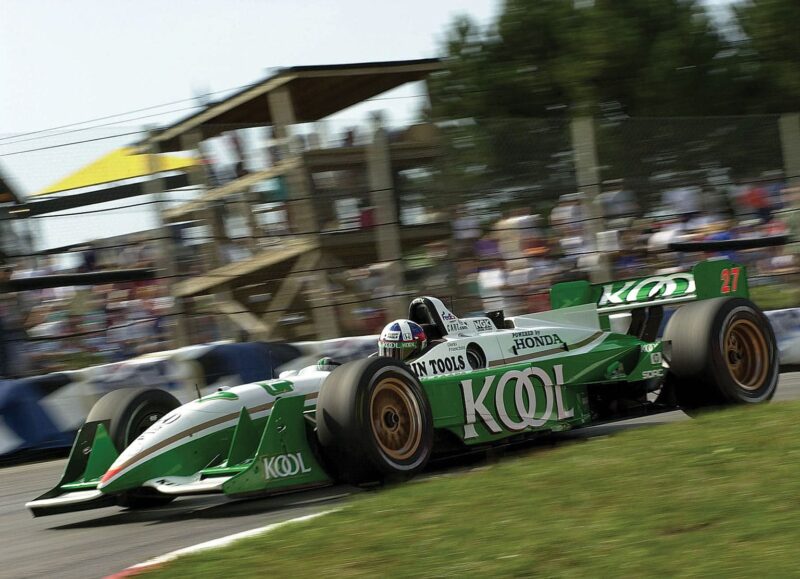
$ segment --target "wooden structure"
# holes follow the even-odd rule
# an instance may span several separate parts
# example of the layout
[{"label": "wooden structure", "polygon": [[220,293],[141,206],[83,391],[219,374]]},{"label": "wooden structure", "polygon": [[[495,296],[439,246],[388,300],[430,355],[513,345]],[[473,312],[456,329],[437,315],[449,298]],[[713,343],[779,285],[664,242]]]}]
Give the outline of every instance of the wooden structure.
[{"label": "wooden structure", "polygon": [[[203,268],[173,286],[173,293],[188,313],[201,301],[205,312],[221,315],[233,324],[228,331],[245,332],[250,339],[329,338],[343,335],[340,319],[342,302],[353,303],[353,297],[339,280],[333,292],[331,273],[380,262],[386,266],[384,275],[393,294],[403,294],[402,252],[429,242],[450,237],[450,225],[444,222],[402,228],[394,180],[398,171],[432,164],[440,153],[435,130],[422,124],[392,137],[376,124],[368,141],[324,148],[298,146],[292,134],[293,125],[317,121],[408,82],[422,81],[441,66],[438,59],[287,68],[155,133],[139,145],[149,153],[199,150],[203,141],[233,130],[269,126],[276,144],[272,166],[218,186],[209,186],[206,175],[199,167],[189,173],[189,183],[207,186],[199,198],[163,212],[165,224],[200,223],[214,241],[206,246]],[[289,229],[268,245],[252,237],[245,243],[250,256],[230,263],[218,249],[231,242],[222,213],[236,212],[252,231],[258,230],[253,208],[258,204],[253,188],[276,177],[285,185],[285,204]],[[360,199],[371,207],[371,226],[346,229],[325,227],[336,199],[322,194],[315,184],[315,176],[345,173],[361,176]],[[407,296],[384,297],[383,306],[391,316],[405,316]],[[287,312],[303,313],[307,323],[288,327],[280,322]],[[212,299],[197,300],[204,295]]]},{"label": "wooden structure", "polygon": [[[24,196],[0,170],[0,266],[6,268],[7,260],[11,255],[30,252],[33,244],[33,233],[30,228],[30,222],[26,220],[29,216],[29,212],[26,207]],[[19,220],[16,227],[13,222]]]}]

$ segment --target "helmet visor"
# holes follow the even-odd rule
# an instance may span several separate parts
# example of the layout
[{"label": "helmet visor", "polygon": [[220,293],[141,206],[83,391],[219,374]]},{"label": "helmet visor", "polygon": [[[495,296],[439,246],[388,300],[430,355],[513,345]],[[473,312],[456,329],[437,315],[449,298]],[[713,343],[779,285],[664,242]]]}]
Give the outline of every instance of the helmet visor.
[{"label": "helmet visor", "polygon": [[379,341],[379,355],[396,359],[402,361],[404,361],[413,355],[417,346],[416,342],[403,342]]}]

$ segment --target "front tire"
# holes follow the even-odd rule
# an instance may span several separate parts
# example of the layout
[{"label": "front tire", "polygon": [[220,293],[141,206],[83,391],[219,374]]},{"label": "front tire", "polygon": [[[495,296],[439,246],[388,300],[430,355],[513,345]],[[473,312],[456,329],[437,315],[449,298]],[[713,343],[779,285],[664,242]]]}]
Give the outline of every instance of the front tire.
[{"label": "front tire", "polygon": [[355,484],[377,481],[392,481],[410,478],[422,470],[430,457],[433,445],[433,420],[430,404],[418,380],[406,365],[391,358],[375,357],[347,363],[335,369],[326,379],[321,388],[316,408],[317,436],[326,460],[339,479]]},{"label": "front tire", "polygon": [[[100,398],[90,411],[85,422],[105,422],[110,437],[118,451],[121,452],[153,424],[172,410],[180,406],[180,402],[173,396],[164,390],[148,388],[127,388],[112,391]],[[174,497],[162,495],[148,489],[121,492],[116,498],[119,506],[133,509],[150,508],[164,505],[172,501]]]},{"label": "front tire", "polygon": [[670,369],[667,382],[674,387],[678,404],[688,413],[712,407],[766,402],[773,397],[778,383],[779,366],[776,342],[770,323],[757,306],[744,298],[716,298],[683,306],[671,317],[663,338],[672,342]]}]

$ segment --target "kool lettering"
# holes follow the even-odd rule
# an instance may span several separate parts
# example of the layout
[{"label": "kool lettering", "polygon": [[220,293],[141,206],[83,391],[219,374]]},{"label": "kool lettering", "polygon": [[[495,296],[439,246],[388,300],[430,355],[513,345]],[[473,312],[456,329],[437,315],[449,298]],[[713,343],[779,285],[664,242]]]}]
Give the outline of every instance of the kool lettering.
[{"label": "kool lettering", "polygon": [[496,375],[491,375],[485,377],[483,386],[480,391],[477,398],[474,398],[472,383],[471,379],[463,380],[461,384],[463,391],[465,403],[465,415],[466,421],[464,429],[464,439],[474,438],[478,436],[475,428],[477,417],[481,418],[492,433],[498,433],[502,431],[496,422],[492,414],[486,407],[484,401],[490,390]]},{"label": "kool lettering", "polygon": [[[615,289],[614,284],[604,285],[602,289],[602,294],[598,302],[599,306],[630,303],[674,296],[688,295],[694,292],[696,287],[693,275],[689,273],[676,273],[665,276],[655,276],[643,279],[624,282],[621,286]],[[679,292],[678,280],[685,282]]]},{"label": "kool lettering", "polygon": [[549,335],[516,336],[515,336],[512,350],[515,355],[521,350],[534,349],[538,347],[547,346],[560,345],[564,343],[559,336],[555,334]]},{"label": "kool lettering", "polygon": [[[564,383],[563,365],[558,365],[553,368],[552,378],[544,369],[534,367],[521,370],[511,370],[504,373],[497,381],[494,396],[497,419],[486,405],[497,375],[486,376],[483,384],[476,397],[471,379],[461,380],[461,385],[464,397],[465,413],[464,439],[474,438],[478,436],[476,425],[480,418],[491,433],[497,434],[503,430],[498,421],[508,430],[519,431],[527,428],[543,426],[550,420],[555,406],[558,420],[563,420],[574,417],[574,409],[565,407],[562,389]],[[539,419],[534,416],[540,404],[534,384],[533,377],[541,384],[544,395],[544,408]],[[514,389],[513,403],[516,417],[508,412],[506,405],[506,391],[509,387]]]},{"label": "kool lettering", "polygon": [[265,477],[267,480],[285,478],[297,475],[311,472],[311,468],[307,467],[304,463],[302,453],[298,452],[265,458],[264,463]]}]

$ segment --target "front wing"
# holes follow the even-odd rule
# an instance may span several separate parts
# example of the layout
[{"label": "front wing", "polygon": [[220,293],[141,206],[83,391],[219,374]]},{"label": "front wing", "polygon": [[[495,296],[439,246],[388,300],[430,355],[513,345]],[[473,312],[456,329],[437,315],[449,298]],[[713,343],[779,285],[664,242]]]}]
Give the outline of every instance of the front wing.
[{"label": "front wing", "polygon": [[[332,480],[321,465],[312,449],[313,425],[304,413],[304,396],[291,396],[277,400],[261,433],[250,418],[247,409],[243,408],[235,427],[227,458],[190,476],[165,476],[155,478],[144,483],[144,488],[161,495],[172,496],[221,493],[234,498],[258,495],[276,494],[331,484]],[[77,436],[63,475],[57,486],[25,505],[36,516],[42,516],[116,505],[116,495],[104,493],[98,486],[103,475],[118,455],[103,423],[91,422],[84,425]]]}]

